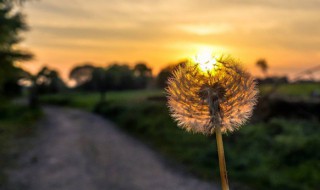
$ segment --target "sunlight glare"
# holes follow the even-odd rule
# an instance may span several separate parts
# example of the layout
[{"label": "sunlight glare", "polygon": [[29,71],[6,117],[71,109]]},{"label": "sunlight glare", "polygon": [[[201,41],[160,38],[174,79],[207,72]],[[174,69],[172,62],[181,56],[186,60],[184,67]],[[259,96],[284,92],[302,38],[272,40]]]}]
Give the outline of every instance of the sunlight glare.
[{"label": "sunlight glare", "polygon": [[197,54],[194,59],[194,60],[198,65],[199,63],[199,68],[204,72],[212,71],[213,70],[216,63],[217,63],[216,58],[216,57],[212,55],[212,50],[208,48],[204,48],[206,49],[201,49]]}]

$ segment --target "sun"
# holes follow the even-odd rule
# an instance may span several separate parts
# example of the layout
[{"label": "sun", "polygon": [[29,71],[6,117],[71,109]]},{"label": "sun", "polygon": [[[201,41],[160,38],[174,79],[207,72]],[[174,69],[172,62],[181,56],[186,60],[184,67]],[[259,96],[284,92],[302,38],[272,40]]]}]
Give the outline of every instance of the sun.
[{"label": "sun", "polygon": [[212,50],[208,48],[204,49],[201,49],[196,55],[193,60],[194,60],[196,64],[198,64],[200,70],[204,72],[208,72],[212,71],[217,63],[216,57],[212,55]]}]

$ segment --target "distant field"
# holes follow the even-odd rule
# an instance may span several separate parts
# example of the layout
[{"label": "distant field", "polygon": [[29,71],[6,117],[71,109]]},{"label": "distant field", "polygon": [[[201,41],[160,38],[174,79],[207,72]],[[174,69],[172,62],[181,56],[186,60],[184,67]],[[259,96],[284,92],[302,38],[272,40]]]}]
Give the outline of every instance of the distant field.
[{"label": "distant field", "polygon": [[[80,93],[72,93],[53,95],[47,95],[41,97],[42,102],[49,102],[62,105],[67,104],[76,107],[84,108],[87,110],[92,110],[94,105],[99,102],[100,98],[100,93],[86,93],[82,92]],[[320,83],[308,83],[306,84],[288,84],[280,85],[277,89],[275,93],[279,95],[284,96],[296,97],[306,99],[310,97],[313,92],[320,94]],[[137,102],[145,100],[147,97],[158,96],[165,96],[164,90],[137,90],[135,91],[109,92],[108,91],[106,97],[107,101],[119,101],[124,102],[129,101],[133,101]],[[270,85],[264,85],[260,87],[260,94],[262,95],[269,91],[273,87]]]},{"label": "distant field", "polygon": [[[310,97],[312,93],[316,92],[316,93],[320,94],[320,83],[308,83],[304,84],[288,84],[280,85],[277,89],[276,93],[280,95],[297,97],[306,98]],[[272,86],[270,85],[262,85],[260,89],[261,93],[263,94],[271,90]]]},{"label": "distant field", "polygon": [[[246,125],[234,133],[224,136],[228,171],[231,182],[238,182],[242,185],[234,189],[242,189],[244,184],[254,188],[263,190],[276,189],[296,190],[300,189],[309,190],[317,189],[320,178],[320,167],[319,163],[320,153],[317,149],[320,145],[320,125],[318,121],[288,119],[284,118],[274,118],[269,121]],[[219,180],[219,174],[216,148],[214,137],[208,137],[197,134],[190,134],[179,128],[169,115],[165,100],[150,97],[164,96],[164,92],[160,90],[144,90],[139,91],[111,92],[107,93],[107,103],[95,105],[99,102],[99,93],[87,94],[83,93],[48,96],[43,97],[42,101],[55,104],[76,107],[94,111],[116,122],[122,129],[135,136],[156,149],[165,156],[184,166],[190,172],[204,179],[213,180]],[[285,85],[280,87],[279,92],[286,96],[308,97],[308,93],[318,89],[318,85],[302,85]],[[270,87],[263,86],[262,93]]]},{"label": "distant field", "polygon": [[[72,93],[53,95],[46,95],[41,97],[41,101],[47,103],[49,103],[59,105],[68,105],[70,106],[82,108],[88,110],[92,110],[95,105],[99,102],[100,98],[100,94],[98,93],[86,93],[80,92],[82,93]],[[107,92],[106,96],[106,100],[109,101],[128,103],[133,102],[140,102],[144,100],[149,97],[156,96],[165,96],[164,91],[160,90],[140,90],[136,91],[132,91],[112,92]]]}]

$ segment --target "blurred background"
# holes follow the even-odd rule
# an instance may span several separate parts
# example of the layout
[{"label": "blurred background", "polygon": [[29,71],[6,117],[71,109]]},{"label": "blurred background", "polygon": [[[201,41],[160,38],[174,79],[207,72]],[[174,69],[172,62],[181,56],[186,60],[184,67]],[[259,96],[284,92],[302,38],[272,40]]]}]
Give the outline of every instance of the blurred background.
[{"label": "blurred background", "polygon": [[164,90],[168,78],[177,66],[200,51],[210,51],[230,55],[239,59],[251,74],[255,77],[260,89],[259,101],[251,120],[238,131],[224,136],[225,150],[229,179],[237,189],[320,189],[320,81],[320,0],[266,1],[204,1],[186,0],[169,1],[123,0],[96,1],[72,0],[63,2],[51,0],[0,0],[0,187],[8,187],[9,176],[6,171],[13,167],[23,153],[25,139],[37,138],[39,127],[36,123],[48,115],[43,112],[43,105],[53,105],[81,109],[101,115],[117,124],[122,130],[140,140],[197,178],[209,181],[219,181],[218,163],[214,137],[188,133],[178,128],[176,124],[169,115]]}]

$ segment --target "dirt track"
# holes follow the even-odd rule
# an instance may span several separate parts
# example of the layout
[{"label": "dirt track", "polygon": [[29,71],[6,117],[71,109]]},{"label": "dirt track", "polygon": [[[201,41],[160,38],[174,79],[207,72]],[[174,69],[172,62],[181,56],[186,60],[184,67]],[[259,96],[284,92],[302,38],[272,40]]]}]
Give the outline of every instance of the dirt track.
[{"label": "dirt track", "polygon": [[28,150],[21,158],[21,166],[16,170],[11,172],[11,180],[14,185],[13,189],[36,190],[147,190],[214,190],[218,189],[216,186],[196,179],[179,171],[175,171],[165,164],[158,154],[154,152],[138,141],[125,134],[119,130],[110,122],[100,117],[90,113],[74,109],[54,107],[45,107],[44,110],[46,117],[38,123],[40,129],[38,138],[34,140],[32,150]]}]

